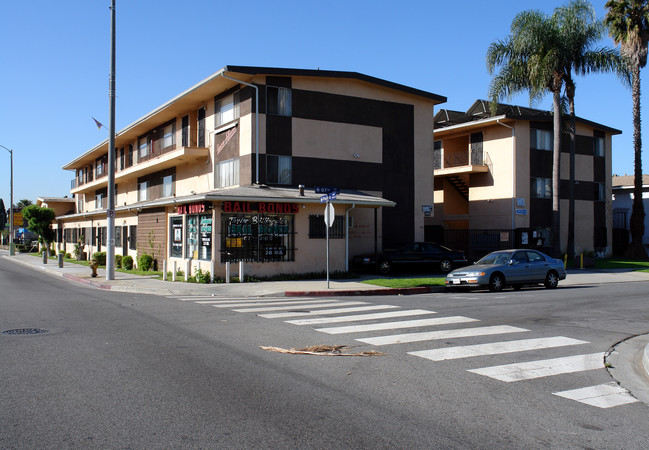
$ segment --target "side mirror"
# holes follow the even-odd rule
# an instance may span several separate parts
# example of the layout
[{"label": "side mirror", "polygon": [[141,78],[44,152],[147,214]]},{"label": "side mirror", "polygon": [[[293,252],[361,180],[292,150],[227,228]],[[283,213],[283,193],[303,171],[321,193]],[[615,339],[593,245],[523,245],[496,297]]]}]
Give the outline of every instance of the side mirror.
[{"label": "side mirror", "polygon": [[507,261],[507,265],[512,265],[517,264],[515,263],[517,262],[512,259],[511,259]]}]

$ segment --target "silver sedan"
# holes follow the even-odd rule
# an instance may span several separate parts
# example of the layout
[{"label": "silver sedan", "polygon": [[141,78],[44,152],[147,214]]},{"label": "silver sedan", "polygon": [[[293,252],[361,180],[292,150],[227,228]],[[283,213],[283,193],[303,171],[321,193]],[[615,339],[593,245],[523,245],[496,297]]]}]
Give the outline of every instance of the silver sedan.
[{"label": "silver sedan", "polygon": [[514,249],[512,250],[496,251],[487,255],[472,265],[456,269],[446,275],[445,284],[446,288],[461,287],[487,287],[492,291],[499,291],[508,285],[518,290],[524,285],[534,285],[542,283],[548,288],[552,289],[558,286],[559,281],[566,278],[566,271],[562,260],[552,258],[539,251],[528,249]]}]

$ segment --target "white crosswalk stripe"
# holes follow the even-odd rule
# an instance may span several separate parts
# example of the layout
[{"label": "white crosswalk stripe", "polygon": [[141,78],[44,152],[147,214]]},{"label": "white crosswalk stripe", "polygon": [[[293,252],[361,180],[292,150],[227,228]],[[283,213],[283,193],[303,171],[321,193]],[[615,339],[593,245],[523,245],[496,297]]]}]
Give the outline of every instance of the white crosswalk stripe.
[{"label": "white crosswalk stripe", "polygon": [[446,330],[422,332],[405,334],[355,339],[358,341],[377,346],[414,342],[455,338],[470,337],[503,334],[525,332],[530,330],[511,326],[489,326],[487,327],[480,327]]},{"label": "white crosswalk stripe", "polygon": [[328,299],[326,300],[320,300],[298,301],[282,301],[262,302],[258,301],[249,303],[241,302],[231,303],[233,302],[223,303],[217,302],[217,303],[209,301],[205,302],[197,302],[195,303],[207,304],[219,308],[229,308],[246,307],[267,306],[298,305],[305,305],[327,303],[331,303],[335,301]]},{"label": "white crosswalk stripe", "polygon": [[609,408],[640,401],[629,394],[627,390],[618,385],[614,382],[577,389],[552,393],[554,395],[569,399],[600,408]]},{"label": "white crosswalk stripe", "polygon": [[535,350],[574,345],[585,344],[589,342],[560,336],[554,337],[490,343],[428,350],[408,352],[408,354],[436,361],[474,357]]},{"label": "white crosswalk stripe", "polygon": [[390,309],[400,308],[398,306],[392,305],[371,305],[369,306],[364,306],[344,308],[338,308],[316,311],[292,312],[279,313],[263,314],[258,316],[261,317],[270,319],[298,317],[316,315],[322,315],[369,311],[375,310]]},{"label": "white crosswalk stripe", "polygon": [[232,311],[244,313],[249,312],[265,312],[276,311],[297,310],[301,309],[304,310],[309,309],[326,308],[330,308],[336,306],[354,305],[365,304],[364,302],[337,302],[333,303],[311,304],[306,304],[302,303],[286,306],[266,306],[260,307],[235,309]]},{"label": "white crosswalk stripe", "polygon": [[604,367],[604,352],[597,353],[550,359],[511,364],[468,370],[470,372],[490,377],[501,381],[510,382],[525,380],[570,373],[599,369]]},{"label": "white crosswalk stripe", "polygon": [[372,331],[409,328],[450,324],[470,322],[474,322],[479,320],[461,316],[452,316],[448,317],[432,318],[405,321],[391,322],[360,325],[356,325],[337,327],[333,327],[316,329],[316,331],[323,332],[329,334],[339,334]]},{"label": "white crosswalk stripe", "polygon": [[406,310],[368,314],[322,318],[290,320],[285,322],[296,325],[311,325],[331,323],[337,323],[361,321],[382,319],[389,318],[413,316],[421,315],[436,314],[434,311],[430,311],[418,309],[414,310]]}]

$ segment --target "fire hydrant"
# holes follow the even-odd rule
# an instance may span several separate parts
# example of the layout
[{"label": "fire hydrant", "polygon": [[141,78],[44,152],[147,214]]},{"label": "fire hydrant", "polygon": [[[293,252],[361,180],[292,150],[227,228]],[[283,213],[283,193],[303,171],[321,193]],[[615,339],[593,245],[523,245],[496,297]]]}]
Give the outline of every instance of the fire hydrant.
[{"label": "fire hydrant", "polygon": [[92,277],[97,277],[97,275],[98,261],[94,258],[90,260],[89,265],[89,266],[92,270]]}]

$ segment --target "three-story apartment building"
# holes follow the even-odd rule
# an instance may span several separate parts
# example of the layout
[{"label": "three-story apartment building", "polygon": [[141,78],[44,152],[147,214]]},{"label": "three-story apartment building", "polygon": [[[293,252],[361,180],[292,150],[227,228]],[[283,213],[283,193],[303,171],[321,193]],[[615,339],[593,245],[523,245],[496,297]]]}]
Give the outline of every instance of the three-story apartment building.
[{"label": "three-story apartment building", "polygon": [[[121,130],[116,134],[115,211],[115,254],[135,256],[143,253],[152,254],[160,266],[163,259],[191,269],[201,268],[223,276],[225,262],[246,262],[247,272],[260,275],[322,271],[325,266],[324,227],[322,198],[331,187],[340,192],[330,196],[337,215],[330,233],[333,270],[344,270],[352,254],[375,251],[403,242],[422,240],[433,202],[432,146],[434,106],[447,100],[442,96],[353,72],[227,66]],[[59,248],[69,252],[81,238],[89,255],[106,247],[108,144],[107,140],[67,163],[63,168],[75,172],[70,193],[75,197],[76,213],[58,216]]]}]

